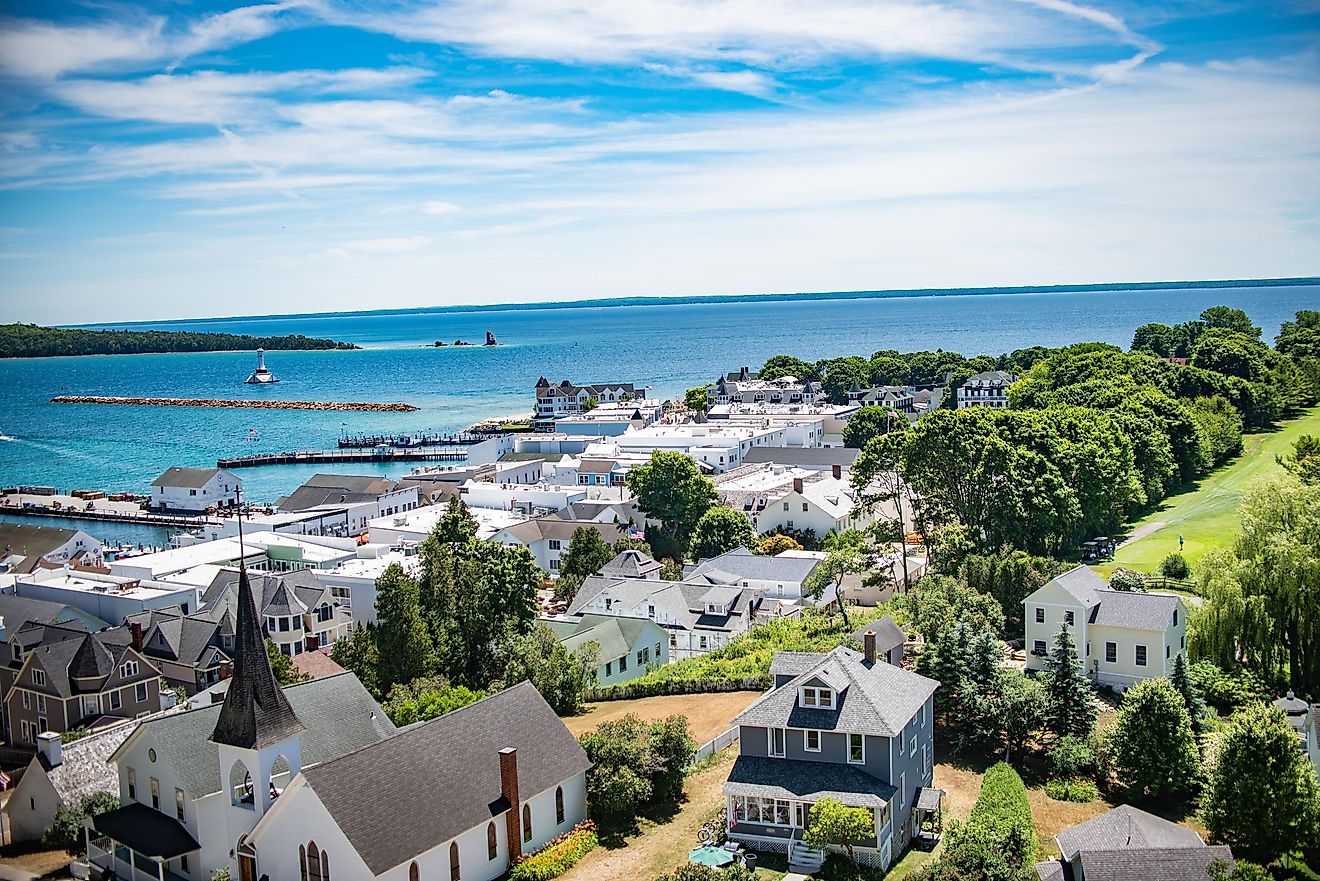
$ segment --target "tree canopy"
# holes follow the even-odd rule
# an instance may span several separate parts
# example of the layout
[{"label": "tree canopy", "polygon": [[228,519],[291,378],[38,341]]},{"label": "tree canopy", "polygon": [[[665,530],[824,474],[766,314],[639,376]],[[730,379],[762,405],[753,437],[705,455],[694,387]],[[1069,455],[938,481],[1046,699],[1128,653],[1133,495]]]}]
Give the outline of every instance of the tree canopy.
[{"label": "tree canopy", "polygon": [[674,451],[654,451],[648,464],[632,469],[626,477],[627,486],[637,498],[638,506],[651,520],[658,521],[659,527],[648,530],[648,540],[657,553],[664,557],[684,558],[693,531],[701,518],[717,501],[718,495],[712,481],[701,473],[693,459],[682,453]]},{"label": "tree canopy", "polygon": [[758,537],[750,519],[743,513],[722,505],[713,505],[703,514],[694,527],[689,546],[689,555],[695,560],[708,559],[738,548],[751,548],[757,545]]},{"label": "tree canopy", "polygon": [[108,354],[127,354],[212,351],[291,350],[358,349],[355,344],[325,339],[311,338],[298,334],[274,337],[262,337],[209,332],[144,330],[85,330],[12,323],[0,325],[0,358]]},{"label": "tree canopy", "polygon": [[1110,745],[1115,769],[1120,782],[1140,797],[1181,798],[1193,794],[1199,786],[1200,758],[1190,718],[1182,697],[1169,680],[1157,677],[1139,682],[1124,693],[1115,725],[1110,734]]}]

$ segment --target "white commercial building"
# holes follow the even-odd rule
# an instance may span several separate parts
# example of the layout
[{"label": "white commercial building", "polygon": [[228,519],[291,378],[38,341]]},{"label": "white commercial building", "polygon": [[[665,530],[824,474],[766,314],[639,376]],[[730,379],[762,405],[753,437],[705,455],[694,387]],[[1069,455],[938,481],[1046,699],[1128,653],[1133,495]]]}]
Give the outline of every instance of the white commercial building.
[{"label": "white commercial building", "polygon": [[242,481],[229,471],[217,468],[202,468],[170,467],[151,483],[150,508],[163,512],[200,513],[212,507],[219,508],[235,506]]}]

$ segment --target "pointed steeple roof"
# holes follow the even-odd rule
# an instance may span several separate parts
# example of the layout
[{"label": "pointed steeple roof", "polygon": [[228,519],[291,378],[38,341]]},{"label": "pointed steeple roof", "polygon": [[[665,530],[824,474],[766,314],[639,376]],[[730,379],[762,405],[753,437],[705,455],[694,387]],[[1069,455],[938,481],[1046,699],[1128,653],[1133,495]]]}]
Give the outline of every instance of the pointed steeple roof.
[{"label": "pointed steeple roof", "polygon": [[251,588],[245,568],[240,566],[234,668],[233,677],[211,738],[214,742],[247,749],[259,749],[299,733],[305,729],[287,701],[273,673],[262,635]]}]

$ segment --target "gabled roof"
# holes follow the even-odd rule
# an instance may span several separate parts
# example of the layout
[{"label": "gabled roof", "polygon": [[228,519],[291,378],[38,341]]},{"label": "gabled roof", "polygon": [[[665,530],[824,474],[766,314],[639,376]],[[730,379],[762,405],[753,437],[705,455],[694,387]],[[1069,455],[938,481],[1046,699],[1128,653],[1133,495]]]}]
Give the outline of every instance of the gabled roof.
[{"label": "gabled roof", "polygon": [[1088,567],[1080,565],[1050,580],[1041,589],[1054,585],[1058,586],[1083,605],[1087,607],[1093,606],[1101,600],[1096,591],[1106,589],[1107,585],[1101,577]]},{"label": "gabled roof", "polygon": [[891,616],[887,615],[882,618],[865,625],[853,633],[851,638],[862,644],[866,631],[873,631],[876,635],[876,648],[878,653],[885,653],[906,643],[906,635]]},{"label": "gabled roof", "polygon": [[857,449],[842,447],[775,447],[755,446],[742,457],[745,464],[770,463],[807,468],[815,470],[827,470],[836,464],[845,469],[850,468],[861,451]]},{"label": "gabled roof", "polygon": [[510,808],[501,791],[499,750],[516,748],[520,797],[528,798],[585,772],[591,765],[581,746],[529,681],[525,682],[340,758],[304,768],[302,776],[372,873],[380,874],[461,833],[487,823]]},{"label": "gabled roof", "polygon": [[41,525],[34,525],[5,522],[0,522],[0,557],[12,555],[21,555],[24,559],[10,571],[26,574],[33,572],[39,565],[44,557],[62,547],[72,540],[77,534],[77,530]]},{"label": "gabled roof", "polygon": [[184,615],[177,609],[151,610],[127,617],[127,624],[140,624],[143,629],[143,654],[153,658],[162,658],[188,665],[196,666],[214,651],[220,651],[214,646],[221,635],[220,616]]},{"label": "gabled roof", "polygon": [[[329,591],[311,570],[297,570],[278,574],[249,574],[248,579],[259,616],[300,614],[320,603]],[[216,615],[223,608],[236,616],[237,610],[239,571],[235,569],[226,568],[217,572],[212,582],[202,593],[200,615]]]},{"label": "gabled roof", "polygon": [[[1064,859],[1071,861],[1079,851],[1103,851],[1163,848],[1204,848],[1204,843],[1195,831],[1129,805],[1121,805],[1108,812],[1058,833],[1056,842]],[[1089,877],[1090,869],[1088,864],[1087,871]]]},{"label": "gabled roof", "polygon": [[595,642],[599,647],[599,659],[601,663],[628,654],[641,637],[648,625],[657,626],[648,619],[623,616],[589,614],[583,616],[578,622],[561,619],[539,619],[554,632],[559,642],[569,651],[576,651],[589,642]]},{"label": "gabled roof", "polygon": [[1174,611],[1180,607],[1181,601],[1175,595],[1138,592],[1120,591],[1105,588],[1096,590],[1095,594],[1099,601],[1090,614],[1089,623],[1134,629],[1164,631],[1171,625]]},{"label": "gabled roof", "polygon": [[1084,850],[1078,855],[1086,881],[1204,881],[1209,878],[1207,867],[1216,860],[1223,860],[1231,869],[1236,863],[1228,846],[1197,847],[1100,850]]},{"label": "gabled roof", "polygon": [[[791,658],[794,668],[805,667],[796,677],[758,700],[734,719],[734,724],[767,727],[788,727],[872,733],[883,736],[893,736],[917,714],[939,685],[936,681],[879,660],[868,665],[861,654],[841,646],[828,653],[816,655],[816,663],[808,666],[802,652]],[[813,709],[798,707],[798,686],[813,679],[820,679],[841,692],[833,709]],[[778,670],[787,669],[786,661]]]},{"label": "gabled roof", "polygon": [[202,488],[222,470],[215,468],[170,467],[152,482],[151,486],[162,486],[186,488]]},{"label": "gabled roof", "polygon": [[[688,579],[698,578],[712,571],[720,571],[733,576],[735,580],[774,581],[788,583],[802,583],[819,564],[818,560],[810,558],[757,555],[745,548],[737,548],[719,556],[702,561],[685,574]],[[727,579],[717,578],[720,583],[727,583]]]},{"label": "gabled roof", "polygon": [[579,528],[595,530],[608,545],[626,535],[626,527],[621,525],[591,521],[566,520],[554,517],[542,517],[535,519],[521,522],[505,528],[501,531],[525,544],[529,544],[543,540],[571,541],[574,532]]},{"label": "gabled roof", "polygon": [[35,663],[39,663],[46,676],[46,689],[63,699],[82,694],[97,694],[113,683],[128,684],[159,677],[159,671],[148,663],[139,665],[138,674],[120,679],[117,668],[131,652],[131,636],[124,627],[90,634],[77,629],[44,625],[28,625],[20,635],[20,645],[32,634],[40,635],[40,643],[29,649]]},{"label": "gabled roof", "polygon": [[[352,673],[343,673],[290,686],[282,691],[305,728],[299,738],[302,767],[329,760],[393,735],[397,731],[384,712]],[[151,735],[158,750],[165,757],[187,793],[195,799],[220,790],[219,747],[209,739],[221,711],[219,703],[176,714],[142,721],[140,731]]]},{"label": "gabled roof", "polygon": [[0,594],[0,638],[7,638],[21,629],[29,622],[44,624],[72,624],[76,627],[81,627],[81,622],[94,622],[95,629],[109,626],[108,622],[103,622],[86,613],[66,604],[4,594]]},{"label": "gabled roof", "polygon": [[596,575],[608,578],[647,578],[653,575],[657,576],[663,568],[662,564],[638,550],[630,548],[622,552],[599,570]]}]

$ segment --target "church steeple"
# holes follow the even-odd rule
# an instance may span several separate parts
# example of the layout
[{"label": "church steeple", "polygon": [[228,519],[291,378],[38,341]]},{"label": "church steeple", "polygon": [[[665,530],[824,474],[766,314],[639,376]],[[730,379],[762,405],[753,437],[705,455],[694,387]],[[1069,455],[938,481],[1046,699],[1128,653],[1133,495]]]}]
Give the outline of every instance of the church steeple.
[{"label": "church steeple", "polygon": [[234,672],[211,739],[215,743],[256,751],[303,732],[304,728],[289,704],[274,675],[265,646],[250,584],[242,555],[241,512],[239,530],[240,549],[237,616],[235,638]]}]

